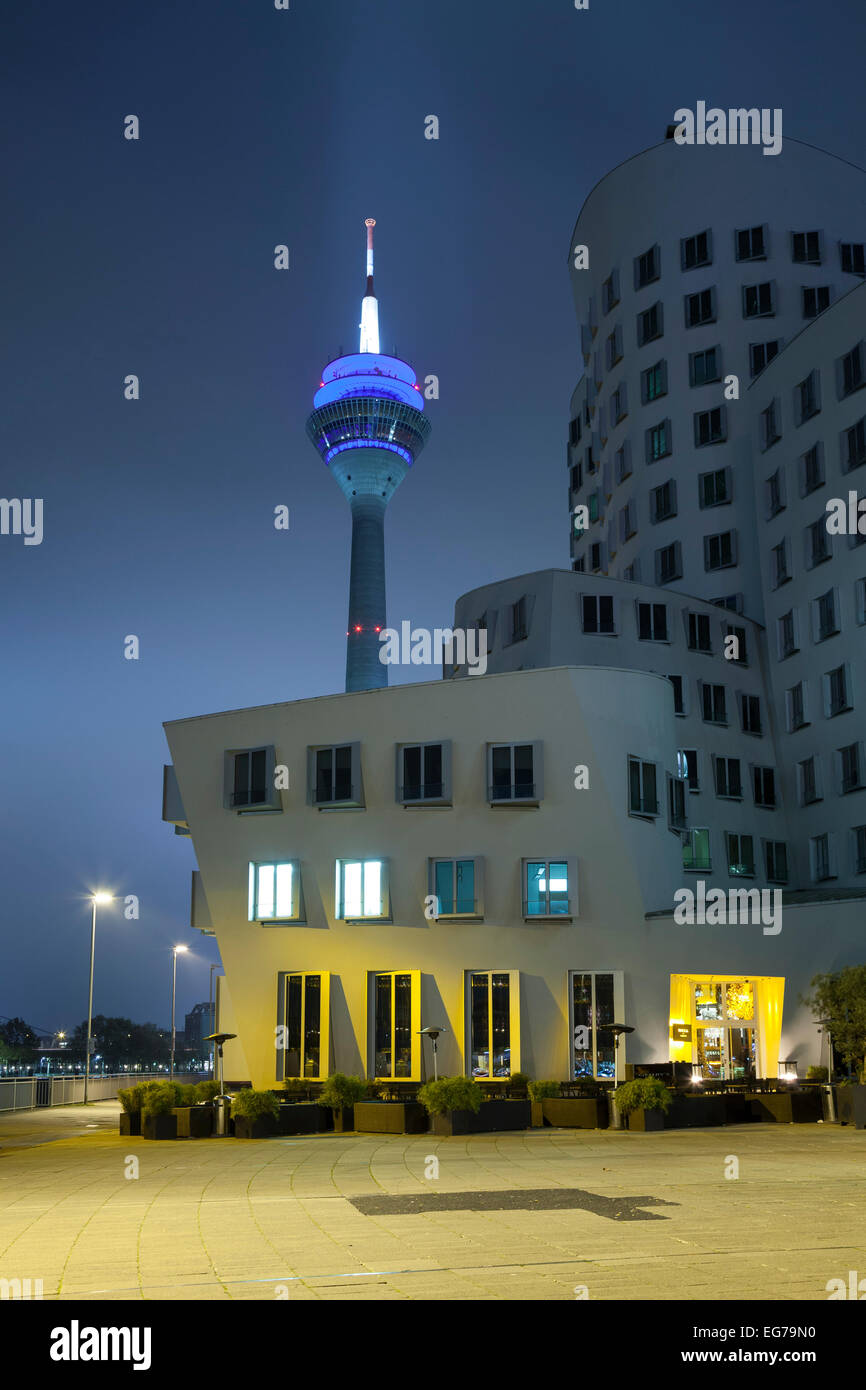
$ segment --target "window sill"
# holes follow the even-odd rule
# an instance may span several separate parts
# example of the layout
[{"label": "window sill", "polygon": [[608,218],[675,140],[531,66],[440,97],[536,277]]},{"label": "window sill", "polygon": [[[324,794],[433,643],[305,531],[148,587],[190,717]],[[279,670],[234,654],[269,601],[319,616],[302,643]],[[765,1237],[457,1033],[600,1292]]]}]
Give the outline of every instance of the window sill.
[{"label": "window sill", "polygon": [[523,921],[527,923],[539,922],[572,922],[574,915],[570,913],[566,914],[529,914],[523,913]]},{"label": "window sill", "polygon": [[430,920],[442,922],[480,922],[484,920],[484,913],[482,912],[460,914],[458,913],[442,913]]},{"label": "window sill", "polygon": [[257,925],[261,927],[275,927],[304,926],[308,925],[306,919],[298,917],[299,918],[259,919],[254,919],[249,925]]},{"label": "window sill", "polygon": [[513,809],[536,809],[540,808],[540,802],[539,798],[521,799],[512,798],[492,801],[488,801],[488,806],[492,809],[508,808]]},{"label": "window sill", "polygon": [[316,809],[321,812],[359,811],[366,809],[364,804],[355,802],[340,802],[336,803],[314,803]]},{"label": "window sill", "polygon": [[440,799],[422,799],[397,802],[406,810],[445,809],[453,809],[453,800],[442,798]]},{"label": "window sill", "polygon": [[359,917],[346,917],[336,916],[335,921],[344,923],[348,925],[367,924],[374,923],[393,924],[393,916],[377,916]]}]

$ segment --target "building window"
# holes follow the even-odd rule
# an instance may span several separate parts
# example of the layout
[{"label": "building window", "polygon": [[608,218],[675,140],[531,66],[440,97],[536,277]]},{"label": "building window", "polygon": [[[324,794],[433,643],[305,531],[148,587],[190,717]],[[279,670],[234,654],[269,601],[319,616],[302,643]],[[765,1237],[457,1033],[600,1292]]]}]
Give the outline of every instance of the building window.
[{"label": "building window", "polygon": [[638,636],[640,640],[667,642],[668,638],[667,617],[667,608],[665,604],[643,603],[638,602],[637,606],[638,616]]},{"label": "building window", "polygon": [[837,614],[836,590],[831,589],[813,601],[815,636],[816,642],[821,642],[838,633],[840,629]]},{"label": "building window", "polygon": [[275,787],[275,749],[272,745],[253,749],[227,750],[224,756],[224,808],[237,812],[252,810],[281,810],[281,799]]},{"label": "building window", "polygon": [[826,673],[824,677],[825,687],[825,704],[827,717],[834,717],[851,708],[847,669],[845,665],[840,666]]},{"label": "building window", "polygon": [[278,863],[249,863],[248,918],[249,922],[303,921],[300,890],[300,860],[291,860]]},{"label": "building window", "polygon": [[858,742],[838,749],[840,761],[840,793],[845,794],[863,788],[861,746]]},{"label": "building window", "polygon": [[777,354],[779,350],[779,340],[773,340],[763,343],[757,343],[749,345],[750,361],[750,374],[752,378],[756,377]]},{"label": "building window", "polygon": [[765,853],[766,876],[768,881],[783,884],[788,883],[787,843],[783,841],[768,841],[764,843]]},{"label": "building window", "polygon": [[648,463],[653,463],[671,453],[671,429],[669,420],[665,420],[646,431],[646,457]]},{"label": "building window", "polygon": [[596,542],[590,545],[589,551],[590,571],[594,573],[598,572],[603,568],[602,547],[601,542]]},{"label": "building window", "polygon": [[307,750],[310,770],[310,799],[312,804],[326,807],[334,805],[359,806],[363,804],[360,773],[360,743],[317,747]]},{"label": "building window", "polygon": [[659,810],[657,795],[656,764],[651,762],[645,762],[635,757],[628,757],[629,794],[629,809],[632,814],[647,816],[656,816]]},{"label": "building window", "polygon": [[631,451],[629,441],[625,440],[621,446],[616,450],[614,456],[616,483],[621,483],[626,477],[630,476],[632,471],[631,460]]},{"label": "building window", "polygon": [[690,650],[707,653],[711,653],[712,649],[710,621],[707,615],[688,612],[687,617],[688,646]]},{"label": "building window", "polygon": [[700,791],[699,768],[699,760],[698,751],[694,749],[680,749],[677,753],[677,775],[686,782],[690,793]]},{"label": "building window", "polygon": [[694,413],[694,442],[697,447],[723,442],[726,438],[726,422],[723,407],[716,407],[707,411]]},{"label": "building window", "polygon": [[754,804],[759,807],[774,809],[776,805],[775,772],[773,768],[759,767],[753,767],[753,777]]},{"label": "building window", "polygon": [[635,276],[634,284],[637,291],[660,277],[660,247],[655,245],[646,252],[635,258],[634,266]]},{"label": "building window", "polygon": [[[520,1066],[517,1050],[513,1045],[519,1035],[519,990],[515,971],[469,972],[468,979],[469,1005],[469,1032],[468,1047],[472,1077],[485,1078],[507,1077]],[[515,987],[512,991],[512,974]]]},{"label": "building window", "polygon": [[372,1011],[373,1072],[375,1079],[420,1080],[420,971],[376,973],[372,977]]},{"label": "building window", "polygon": [[866,376],[864,376],[864,358],[866,345],[861,341],[850,351],[839,360],[838,368],[839,382],[838,398],[843,399],[863,387]]},{"label": "building window", "polygon": [[436,918],[483,917],[483,859],[479,857],[461,859],[441,858],[429,859],[428,890],[436,900]]},{"label": "building window", "polygon": [[758,735],[762,732],[761,720],[760,697],[747,694],[741,694],[740,699],[741,722],[742,732]]},{"label": "building window", "polygon": [[819,395],[819,373],[814,369],[809,375],[794,388],[795,419],[797,426],[801,425],[820,411]]},{"label": "building window", "polygon": [[660,300],[637,316],[637,341],[639,347],[662,336],[663,332],[663,310]]},{"label": "building window", "polygon": [[721,376],[720,355],[720,348],[716,346],[689,355],[689,379],[691,387],[697,387],[720,380]]},{"label": "building window", "polygon": [[647,404],[666,394],[667,390],[667,373],[665,360],[661,360],[641,373],[641,396],[642,404]]},{"label": "building window", "polygon": [[831,558],[830,541],[826,526],[826,517],[823,517],[806,528],[805,534],[806,542],[806,560],[807,568],[811,569]]},{"label": "building window", "polygon": [[742,877],[753,877],[755,872],[753,841],[753,837],[749,835],[726,833],[726,839],[728,862],[728,871],[731,876]]},{"label": "building window", "polygon": [[569,427],[569,445],[574,446],[579,444],[582,432],[582,423],[579,415],[571,419]]},{"label": "building window", "polygon": [[683,271],[706,266],[711,264],[711,233],[708,229],[692,236],[681,239],[681,267]]},{"label": "building window", "polygon": [[774,304],[773,285],[771,281],[743,287],[743,318],[751,318],[774,315]]},{"label": "building window", "polygon": [[336,906],[335,917],[340,920],[390,919],[390,910],[388,879],[388,862],[383,859],[355,860],[339,859],[336,865]]},{"label": "building window", "polygon": [[819,287],[802,287],[802,316],[806,319],[812,319],[829,307],[830,301],[830,288],[826,286]]},{"label": "building window", "polygon": [[684,685],[682,676],[678,675],[668,675],[668,678],[673,688],[675,714],[682,715],[686,714],[684,702]]},{"label": "building window", "polygon": [[714,289],[712,287],[699,292],[685,296],[685,317],[686,327],[690,328],[713,322],[716,318]]},{"label": "building window", "polygon": [[676,542],[655,551],[656,583],[663,584],[682,578],[682,569],[681,546],[680,542]]},{"label": "building window", "polygon": [[625,383],[621,383],[611,396],[610,401],[610,417],[611,425],[618,424],[627,414],[627,389]]},{"label": "building window", "polygon": [[831,848],[829,835],[827,833],[814,837],[810,841],[810,856],[813,881],[820,882],[835,877],[832,866]]},{"label": "building window", "polygon": [[432,803],[440,805],[451,801],[451,780],[450,776],[451,748],[450,741],[397,746],[397,801],[402,804]]},{"label": "building window", "polygon": [[805,694],[803,682],[800,682],[786,692],[786,700],[788,723],[788,732],[794,732],[805,726],[809,722],[806,718],[805,709]]},{"label": "building window", "polygon": [[670,829],[679,832],[687,828],[686,802],[686,783],[681,779],[675,778],[667,774],[668,802],[668,824]]},{"label": "building window", "polygon": [[792,262],[802,264],[821,264],[821,237],[819,231],[792,233]]},{"label": "building window", "polygon": [[606,363],[608,372],[621,360],[623,355],[622,338],[622,331],[621,326],[617,325],[608,337],[606,344]]},{"label": "building window", "polygon": [[280,1051],[282,1060],[281,1079],[322,1079],[329,1071],[329,973],[285,973],[280,978],[281,994],[281,1018],[284,1046]]},{"label": "building window", "polygon": [[786,503],[784,470],[780,467],[775,470],[773,474],[768,476],[765,482],[765,511],[766,519],[770,519],[784,509]]},{"label": "building window", "polygon": [[765,228],[764,225],[735,231],[736,261],[742,261],[766,258],[766,247]]},{"label": "building window", "polygon": [[704,538],[704,562],[706,571],[710,572],[723,568],[731,567],[737,563],[736,544],[736,531],[729,531]]},{"label": "building window", "polygon": [[523,913],[524,918],[576,916],[576,867],[573,860],[542,861],[523,859],[524,900]]},{"label": "building window", "polygon": [[801,496],[807,496],[823,485],[825,480],[821,445],[817,443],[801,456],[802,472]]},{"label": "building window", "polygon": [[866,873],[866,826],[859,826],[854,828],[855,873],[860,874]]},{"label": "building window", "polygon": [[526,596],[522,596],[511,608],[511,641],[515,642],[526,639],[528,635],[527,616],[527,601]]},{"label": "building window", "polygon": [[855,587],[856,611],[856,620],[859,625],[866,625],[866,577],[857,581]]},{"label": "building window", "polygon": [[573,493],[578,493],[582,487],[582,465],[578,463],[571,468],[570,473],[570,485]]},{"label": "building window", "polygon": [[709,872],[712,867],[710,852],[709,828],[691,828],[685,831],[683,845],[683,871],[698,872]]},{"label": "building window", "polygon": [[616,1078],[616,1057],[615,1036],[609,1027],[616,1020],[615,991],[615,977],[613,973],[571,972],[570,1013],[572,1062],[571,1071],[572,1078]]},{"label": "building window", "polygon": [[761,448],[765,451],[782,438],[778,419],[777,404],[774,399],[766,409],[761,412]]},{"label": "building window", "polygon": [[616,632],[614,617],[614,601],[611,596],[603,595],[581,595],[583,633],[598,633],[610,635]]},{"label": "building window", "polygon": [[727,724],[725,686],[701,682],[703,718],[706,723]]},{"label": "building window", "polygon": [[676,492],[676,485],[674,480],[668,480],[663,484],[651,490],[650,496],[651,510],[651,520],[654,525],[677,516]]},{"label": "building window", "polygon": [[619,277],[618,273],[615,269],[608,278],[603,282],[602,289],[602,310],[605,315],[609,313],[619,301],[620,296],[619,289]]},{"label": "building window", "polygon": [[866,248],[863,243],[840,243],[840,256],[841,268],[843,272],[862,276],[866,275]]},{"label": "building window", "polygon": [[794,609],[792,609],[778,619],[778,635],[779,659],[783,660],[792,655],[800,649],[797,637]]},{"label": "building window", "polygon": [[742,799],[742,785],[740,765],[740,760],[735,758],[717,757],[714,760],[715,771],[716,795],[721,798]]},{"label": "building window", "polygon": [[492,804],[523,802],[536,803],[542,798],[542,742],[520,744],[488,744],[488,800]]},{"label": "building window", "polygon": [[800,794],[800,802],[802,806],[812,804],[822,799],[822,795],[819,786],[817,759],[813,756],[798,763]]},{"label": "building window", "polygon": [[866,463],[866,416],[853,426],[844,431],[842,437],[844,442],[843,453],[843,464],[845,472],[850,472]]},{"label": "building window", "polygon": [[790,564],[790,544],[788,538],[784,538],[779,544],[771,549],[772,583],[774,589],[778,589],[791,579]]},{"label": "building window", "polygon": [[620,511],[620,542],[624,543],[636,534],[637,528],[635,517],[635,505],[633,501],[629,501]]}]

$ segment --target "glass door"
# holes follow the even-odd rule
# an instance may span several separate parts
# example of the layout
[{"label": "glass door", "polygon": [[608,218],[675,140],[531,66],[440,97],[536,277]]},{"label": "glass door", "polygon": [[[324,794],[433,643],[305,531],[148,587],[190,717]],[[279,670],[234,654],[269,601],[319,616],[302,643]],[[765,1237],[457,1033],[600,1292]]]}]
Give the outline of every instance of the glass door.
[{"label": "glass door", "polygon": [[757,1043],[755,983],[746,979],[728,980],[705,979],[692,981],[693,1015],[695,1065],[705,1079],[743,1081],[754,1077],[756,1073]]}]

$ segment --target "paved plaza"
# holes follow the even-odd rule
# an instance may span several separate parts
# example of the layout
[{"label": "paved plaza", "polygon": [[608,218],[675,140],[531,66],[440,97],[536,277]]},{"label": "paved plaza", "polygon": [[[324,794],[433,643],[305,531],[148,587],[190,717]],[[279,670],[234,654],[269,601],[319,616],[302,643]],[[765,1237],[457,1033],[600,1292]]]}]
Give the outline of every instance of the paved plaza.
[{"label": "paved plaza", "polygon": [[0,1116],[0,1279],[42,1279],[44,1299],[138,1300],[147,1299],[575,1300],[827,1300],[827,1280],[866,1274],[866,1133],[836,1126],[755,1124],[738,1127],[641,1133],[552,1129],[469,1137],[328,1135],[256,1141],[222,1140],[151,1142],[118,1136],[116,1102]]}]

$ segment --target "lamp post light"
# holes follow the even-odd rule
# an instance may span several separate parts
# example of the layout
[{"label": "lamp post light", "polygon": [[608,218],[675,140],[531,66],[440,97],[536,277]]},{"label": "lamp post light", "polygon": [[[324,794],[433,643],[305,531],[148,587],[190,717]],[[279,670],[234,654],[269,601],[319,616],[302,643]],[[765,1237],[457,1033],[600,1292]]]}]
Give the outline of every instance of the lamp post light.
[{"label": "lamp post light", "polygon": [[[209,996],[210,1010],[210,1021],[212,1032],[211,1037],[215,1034],[216,1030],[215,1007],[214,982],[214,971],[220,966],[216,963],[210,965],[210,992]],[[215,1046],[211,1048],[211,1076],[213,1077],[215,1070]]]},{"label": "lamp post light", "polygon": [[175,1046],[176,1040],[175,1017],[176,977],[176,965],[178,953],[186,953],[190,949],[184,945],[175,945],[172,950],[172,982],[171,1005],[171,1048],[170,1079],[173,1081],[175,1061]]},{"label": "lamp post light", "polygon": [[833,1072],[833,1052],[830,1028],[831,1020],[827,1018],[816,1020],[819,1033],[826,1033],[828,1052],[827,1083],[826,1087],[828,1120],[832,1123],[836,1120],[835,1101],[832,1082]]},{"label": "lamp post light", "polygon": [[103,892],[95,892],[91,897],[92,916],[91,921],[91,936],[89,988],[88,1020],[84,1085],[84,1104],[88,1102],[90,1067],[90,1060],[92,1044],[92,1014],[96,913],[97,906],[113,901],[113,895]]},{"label": "lamp post light", "polygon": [[419,1032],[419,1036],[428,1036],[432,1044],[434,1072],[434,1080],[438,1080],[438,1039],[441,1033],[447,1031],[441,1026],[429,1026],[422,1028]]}]

